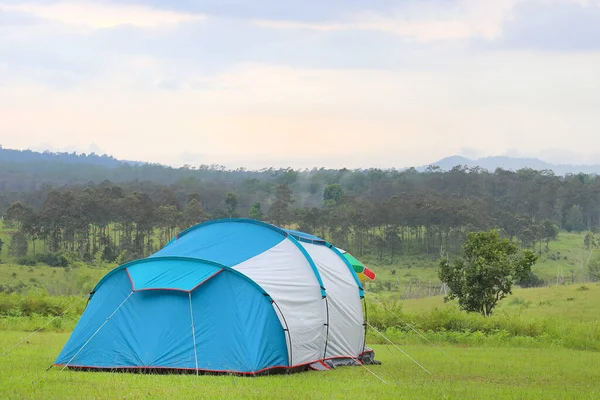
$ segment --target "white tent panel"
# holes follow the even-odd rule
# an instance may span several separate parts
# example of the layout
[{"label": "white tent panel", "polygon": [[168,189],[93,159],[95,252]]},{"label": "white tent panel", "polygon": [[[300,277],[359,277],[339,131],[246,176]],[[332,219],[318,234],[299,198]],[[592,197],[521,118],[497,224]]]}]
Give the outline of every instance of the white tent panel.
[{"label": "white tent panel", "polygon": [[361,301],[358,286],[346,263],[332,250],[324,245],[301,242],[301,244],[307,251],[315,263],[327,292],[329,319],[329,331],[326,358],[343,357],[358,357],[363,350],[364,342],[364,321]]},{"label": "white tent panel", "polygon": [[254,281],[264,289],[278,305],[285,319],[281,315],[275,307],[283,327],[288,326],[291,340],[291,366],[300,365],[322,359],[325,349],[326,327],[326,304],[322,297],[319,283],[309,262],[299,248],[287,238],[275,246],[259,255],[234,266],[232,268],[242,273]]}]

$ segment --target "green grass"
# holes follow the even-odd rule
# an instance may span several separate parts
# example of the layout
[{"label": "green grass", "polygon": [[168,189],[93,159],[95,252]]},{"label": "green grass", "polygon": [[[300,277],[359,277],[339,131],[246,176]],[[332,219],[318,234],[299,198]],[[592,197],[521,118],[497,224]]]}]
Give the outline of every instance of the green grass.
[{"label": "green grass", "polygon": [[52,295],[72,295],[88,293],[105,274],[110,271],[111,267],[95,268],[89,267],[82,263],[78,263],[72,267],[67,268],[51,267],[45,265],[27,266],[12,264],[0,264],[0,285],[11,288],[20,293],[27,293],[46,292]]},{"label": "green grass", "polygon": [[[386,342],[371,330],[368,337],[384,365],[368,367],[390,384],[383,384],[363,367],[346,367],[332,371],[254,378],[243,378],[228,376],[146,375],[44,371],[53,361],[68,338],[85,304],[84,299],[65,316],[55,320],[7,355],[0,356],[0,392],[3,398],[43,399],[50,398],[255,398],[273,397],[294,398],[428,398],[443,399],[494,398],[505,399],[537,398],[541,399],[598,398],[600,387],[600,284],[580,284],[515,290],[514,294],[501,302],[490,318],[460,311],[455,302],[444,303],[442,296],[403,300],[412,289],[412,296],[426,296],[428,284],[437,285],[437,259],[432,256],[402,256],[393,265],[379,264],[369,255],[362,260],[377,273],[379,282],[390,282],[391,291],[381,287],[375,294],[373,284],[366,285],[368,299],[375,295],[403,319],[414,325],[430,340],[461,363],[457,366],[407,328],[400,320],[370,301],[369,320],[433,373],[430,377],[391,346],[381,345]],[[81,262],[67,269],[38,266],[0,265],[0,284],[18,288],[19,294],[0,294],[0,353],[52,319],[89,291],[112,266],[90,268]],[[550,243],[550,252],[544,252],[534,270],[541,278],[554,279],[561,268],[567,279],[571,268],[577,271],[584,235],[561,232],[559,241]]]},{"label": "green grass", "polygon": [[[425,297],[439,292],[440,281],[437,274],[439,260],[439,256],[422,254],[418,255],[405,255],[395,257],[394,263],[390,264],[389,255],[382,263],[374,255],[366,255],[361,257],[361,261],[377,273],[376,282],[369,282],[364,286],[372,292],[377,292],[380,296],[393,299],[404,299]],[[531,270],[540,278],[555,284],[557,280],[557,276],[561,274],[566,284],[582,282],[585,274],[581,261],[586,264],[590,253],[583,248],[585,233],[569,233],[561,230],[557,241],[550,242],[548,251],[543,244],[539,260]],[[591,256],[597,258],[600,254],[600,249],[593,249]],[[539,251],[539,244],[534,250]]]},{"label": "green grass", "polygon": [[[418,328],[430,340],[440,343],[450,343],[474,346],[485,344],[526,348],[553,348],[560,347],[574,349],[600,351],[600,315],[597,310],[600,305],[600,284],[587,284],[516,290],[514,295],[504,299],[490,317],[460,311],[456,302],[444,303],[442,296],[393,302],[384,299],[387,308],[391,308],[401,319]],[[420,339],[398,319],[374,302],[372,295],[367,294],[367,299],[372,299],[368,318],[379,330],[385,330],[386,334],[394,340],[402,342],[418,343]]]},{"label": "green grass", "polygon": [[[289,375],[269,376],[253,378],[225,376],[163,375],[145,375],[64,371],[54,368],[46,372],[68,337],[68,333],[42,333],[34,336],[25,343],[0,359],[0,390],[4,398],[21,399],[84,398],[89,399],[178,398],[218,398],[237,399],[274,397],[295,399],[316,398],[437,399],[596,399],[600,390],[600,353],[557,349],[550,351],[543,349],[470,348],[444,347],[444,351],[461,364],[456,365],[431,346],[402,346],[406,351],[433,373],[428,375],[394,348],[374,345],[377,357],[384,364],[368,368],[387,382],[383,383],[362,367],[342,367],[332,371],[322,372],[313,371]],[[8,348],[25,336],[24,332],[0,332],[0,349]]]},{"label": "green grass", "polygon": [[[493,313],[497,314],[516,313],[526,318],[556,317],[572,321],[588,321],[600,319],[600,283],[581,284],[524,289],[516,288],[512,295],[501,301]],[[443,296],[433,296],[428,298],[418,299],[408,299],[402,301],[403,311],[411,313],[420,313],[442,308],[451,309],[458,309],[457,302],[444,303]]]}]

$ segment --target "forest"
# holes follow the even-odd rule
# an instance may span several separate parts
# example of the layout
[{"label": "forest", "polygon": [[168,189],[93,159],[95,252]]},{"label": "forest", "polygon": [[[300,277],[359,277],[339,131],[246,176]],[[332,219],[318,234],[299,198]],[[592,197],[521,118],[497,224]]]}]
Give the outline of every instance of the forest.
[{"label": "forest", "polygon": [[[468,232],[496,228],[525,247],[541,250],[563,229],[576,232],[600,230],[600,181],[597,176],[584,174],[557,176],[551,171],[519,170],[514,172],[500,169],[492,172],[478,168],[456,167],[447,172],[431,166],[425,172],[374,169],[350,170],[314,169],[310,170],[272,169],[258,171],[230,170],[217,166],[171,168],[157,165],[125,164],[118,167],[89,166],[111,176],[117,168],[134,171],[145,179],[138,179],[123,172],[118,180],[98,179],[98,174],[78,165],[44,160],[49,166],[34,173],[30,164],[13,163],[0,174],[0,206],[5,228],[10,228],[9,254],[16,260],[27,262],[28,253],[41,254],[72,253],[86,261],[100,257],[107,261],[126,261],[149,255],[162,246],[181,230],[210,219],[236,217],[253,218],[319,235],[359,255],[371,253],[383,262],[393,263],[396,256],[411,254],[450,255],[458,251]],[[35,184],[18,187],[21,174],[35,180]],[[71,171],[66,176],[60,173],[67,169]]]}]

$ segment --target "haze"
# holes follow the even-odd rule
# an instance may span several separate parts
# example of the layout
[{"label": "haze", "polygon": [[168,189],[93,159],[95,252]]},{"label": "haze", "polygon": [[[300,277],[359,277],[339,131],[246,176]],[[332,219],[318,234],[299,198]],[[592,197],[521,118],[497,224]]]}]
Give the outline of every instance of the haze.
[{"label": "haze", "polygon": [[502,154],[539,157],[558,163],[599,162],[596,150],[600,145],[600,0],[553,0],[371,1],[329,0],[245,1],[239,0],[168,2],[155,0],[87,2],[20,1],[0,0],[0,144],[8,148],[107,153],[119,158],[158,162],[172,165],[217,163],[233,167],[401,167],[425,164],[454,153],[472,157]]}]

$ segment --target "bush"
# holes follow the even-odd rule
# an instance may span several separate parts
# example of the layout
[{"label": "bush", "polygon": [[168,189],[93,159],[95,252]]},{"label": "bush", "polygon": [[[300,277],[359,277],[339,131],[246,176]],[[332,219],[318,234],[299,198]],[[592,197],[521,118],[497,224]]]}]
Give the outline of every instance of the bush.
[{"label": "bush", "polygon": [[525,278],[522,279],[515,283],[520,286],[524,288],[527,288],[543,286],[545,284],[544,280],[540,279],[537,275],[530,271]]},{"label": "bush", "polygon": [[46,253],[37,255],[37,261],[48,265],[52,267],[60,267],[64,268],[69,267],[70,263],[66,256],[60,253]]},{"label": "bush", "polygon": [[[0,317],[32,316],[36,315],[41,316],[58,316],[75,304],[81,298],[74,296],[50,296],[43,294],[34,294],[24,295],[15,293],[9,294],[0,293]],[[85,306],[85,301],[80,301],[77,305],[69,310],[68,314],[75,316],[81,315]]]},{"label": "bush", "polygon": [[42,263],[52,267],[60,267],[65,268],[70,265],[70,261],[66,256],[61,253],[44,253],[42,254],[30,255],[23,257],[19,259],[18,264],[28,266],[34,266],[40,263]]}]

